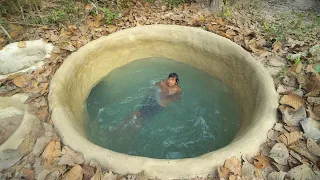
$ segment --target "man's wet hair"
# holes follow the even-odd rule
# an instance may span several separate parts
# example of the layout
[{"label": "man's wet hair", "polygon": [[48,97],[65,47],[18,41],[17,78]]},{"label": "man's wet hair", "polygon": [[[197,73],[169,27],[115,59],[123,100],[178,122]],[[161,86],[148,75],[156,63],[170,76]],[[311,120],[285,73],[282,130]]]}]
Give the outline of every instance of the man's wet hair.
[{"label": "man's wet hair", "polygon": [[177,85],[179,82],[179,78],[177,74],[175,73],[170,73],[168,77],[168,79],[171,78],[175,78],[176,80]]}]

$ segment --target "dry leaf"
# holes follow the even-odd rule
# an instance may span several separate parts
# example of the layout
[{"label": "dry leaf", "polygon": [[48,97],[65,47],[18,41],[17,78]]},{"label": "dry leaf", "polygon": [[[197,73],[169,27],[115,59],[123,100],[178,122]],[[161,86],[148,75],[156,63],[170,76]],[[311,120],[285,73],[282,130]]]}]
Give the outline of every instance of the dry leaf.
[{"label": "dry leaf", "polygon": [[281,171],[279,172],[272,172],[268,175],[267,180],[283,180],[285,176],[287,173]]},{"label": "dry leaf", "polygon": [[315,164],[319,161],[319,158],[316,156],[310,153],[306,146],[307,145],[300,144],[302,143],[299,143],[292,145],[287,148],[291,149],[296,152],[308,159]]},{"label": "dry leaf", "polygon": [[287,171],[291,168],[287,165],[283,165],[276,163],[278,162],[271,161],[272,166],[278,171],[288,172]]},{"label": "dry leaf", "polygon": [[5,151],[0,152],[0,171],[4,170],[12,166],[20,160],[23,156],[19,151],[15,150],[3,150]]},{"label": "dry leaf", "polygon": [[102,167],[98,166],[95,174],[90,180],[101,180],[102,174],[101,168]]},{"label": "dry leaf", "polygon": [[279,85],[277,89],[277,93],[282,94],[288,94],[295,90],[295,88],[293,87],[287,86],[280,84]]},{"label": "dry leaf", "polygon": [[320,105],[315,105],[313,108],[313,117],[311,118],[314,118],[316,120],[320,120]]},{"label": "dry leaf", "polygon": [[289,156],[289,153],[287,148],[284,144],[280,143],[276,143],[278,144],[275,144],[273,148],[271,149],[269,157],[271,158],[276,162],[282,165],[287,165],[287,160]]},{"label": "dry leaf", "polygon": [[304,99],[302,97],[292,93],[293,94],[285,95],[281,98],[280,103],[283,104],[288,105],[292,107],[296,110],[300,109],[304,104]]},{"label": "dry leaf", "polygon": [[61,152],[60,141],[51,141],[47,146],[44,151],[42,155],[42,156],[46,161],[49,165],[51,165],[57,157],[61,156]]},{"label": "dry leaf", "polygon": [[246,179],[255,179],[255,167],[251,164],[247,162],[243,164],[242,169],[242,177]]},{"label": "dry leaf", "polygon": [[306,70],[307,73],[311,73],[315,71],[314,70],[312,64],[308,64]]},{"label": "dry leaf", "polygon": [[300,123],[303,129],[304,133],[304,137],[309,138],[309,137],[315,140],[316,140],[320,139],[320,131],[315,125],[312,121],[314,120],[311,118],[305,118],[304,120],[300,121]]},{"label": "dry leaf", "polygon": [[273,128],[273,130],[281,132],[287,132],[284,128],[283,124],[281,123],[276,123]]},{"label": "dry leaf", "polygon": [[13,79],[13,83],[18,87],[24,87],[25,85],[25,81],[26,81],[24,77],[25,76],[19,76]]},{"label": "dry leaf", "polygon": [[302,129],[301,126],[290,126],[284,125],[284,128],[289,132],[301,131],[302,133]]},{"label": "dry leaf", "polygon": [[117,175],[115,175],[111,172],[113,171],[109,171],[108,173],[106,172],[103,176],[101,180],[116,180],[117,179]]},{"label": "dry leaf", "polygon": [[255,167],[260,169],[265,168],[269,166],[269,160],[266,156],[262,155],[257,155],[259,156],[255,156],[254,161],[254,165]]},{"label": "dry leaf", "polygon": [[282,45],[280,41],[276,41],[273,45],[273,52],[277,52],[281,50],[281,47]]},{"label": "dry leaf", "polygon": [[59,36],[58,36],[54,34],[53,33],[50,37],[51,41],[54,42],[59,40]]},{"label": "dry leaf", "polygon": [[37,156],[41,156],[40,155],[43,151],[44,149],[48,144],[51,140],[51,137],[46,136],[42,136],[38,138],[37,139],[37,140],[33,149],[33,154]]},{"label": "dry leaf", "polygon": [[66,173],[65,178],[67,180],[82,180],[83,176],[83,174],[81,166],[77,165],[75,165],[71,170]]},{"label": "dry leaf", "polygon": [[29,180],[34,180],[35,178],[35,171],[31,169],[27,168],[24,168],[23,171],[23,175],[24,179]]},{"label": "dry leaf", "polygon": [[[81,168],[83,168],[83,180],[89,180],[96,174],[95,171],[96,168],[88,165],[85,165]],[[101,177],[100,178],[101,180]]]},{"label": "dry leaf", "polygon": [[302,106],[299,110],[291,112],[288,111],[290,111],[289,108],[286,108],[284,112],[282,114],[282,120],[289,126],[298,126],[300,125],[300,121],[301,121],[306,118],[306,112],[304,106]]},{"label": "dry leaf", "polygon": [[226,31],[226,35],[230,36],[231,37],[237,35],[235,31],[231,29],[229,29]]},{"label": "dry leaf", "polygon": [[302,160],[302,158],[299,154],[292,150],[290,150],[290,154],[293,158],[297,159],[300,163]]},{"label": "dry leaf", "polygon": [[309,138],[307,140],[307,147],[309,151],[315,155],[319,156],[320,158],[320,147],[313,139]]},{"label": "dry leaf", "polygon": [[307,102],[311,103],[309,104],[314,104],[319,105],[320,103],[320,97],[308,97],[307,100]]},{"label": "dry leaf", "polygon": [[69,44],[63,47],[61,48],[65,50],[71,51],[71,52],[76,50],[76,48],[71,44]]},{"label": "dry leaf", "polygon": [[84,163],[84,158],[82,154],[80,153],[78,153],[74,151],[70,148],[68,146],[64,146],[62,152],[62,157],[61,157],[59,162],[58,165],[65,165],[74,166],[76,164],[80,164]]},{"label": "dry leaf", "polygon": [[271,139],[269,140],[274,141],[278,139],[278,137],[281,133],[279,131],[275,131],[271,129],[271,130],[268,131],[267,135],[268,139]]},{"label": "dry leaf", "polygon": [[296,73],[300,74],[302,70],[303,65],[302,65],[301,61],[296,67],[295,72],[296,70]]},{"label": "dry leaf", "polygon": [[300,139],[302,138],[302,132],[298,131],[293,132],[287,133],[281,135],[278,137],[278,141],[283,143],[288,146],[289,145],[293,144],[294,143]]},{"label": "dry leaf", "polygon": [[270,152],[270,150],[271,150],[273,146],[272,147],[269,143],[265,143],[261,145],[260,148],[261,151],[263,155],[268,156],[269,156]]},{"label": "dry leaf", "polygon": [[228,179],[228,178],[230,171],[228,168],[223,167],[219,166],[218,169],[218,173],[220,178]]},{"label": "dry leaf", "polygon": [[18,148],[21,153],[25,155],[31,152],[34,146],[36,139],[35,135],[34,135],[30,133],[26,135],[25,135],[24,139],[21,144],[20,144]]},{"label": "dry leaf", "polygon": [[17,46],[20,48],[26,48],[26,42],[25,41],[21,41],[19,42],[18,42]]},{"label": "dry leaf", "polygon": [[230,171],[231,172],[235,174],[236,175],[241,175],[241,164],[239,160],[239,159],[234,156],[230,158],[225,161],[224,167],[229,169]]},{"label": "dry leaf", "polygon": [[288,177],[295,180],[313,180],[320,179],[320,177],[315,174],[310,167],[309,168],[306,164],[302,164],[302,165],[295,167],[288,171]]}]

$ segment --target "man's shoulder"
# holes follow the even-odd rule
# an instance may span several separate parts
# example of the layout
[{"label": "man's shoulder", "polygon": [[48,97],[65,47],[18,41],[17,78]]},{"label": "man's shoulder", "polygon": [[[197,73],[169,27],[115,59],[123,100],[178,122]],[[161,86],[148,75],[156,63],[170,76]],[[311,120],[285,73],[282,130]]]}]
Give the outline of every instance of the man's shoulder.
[{"label": "man's shoulder", "polygon": [[180,92],[181,91],[181,87],[178,85],[176,85],[175,88],[176,92]]}]

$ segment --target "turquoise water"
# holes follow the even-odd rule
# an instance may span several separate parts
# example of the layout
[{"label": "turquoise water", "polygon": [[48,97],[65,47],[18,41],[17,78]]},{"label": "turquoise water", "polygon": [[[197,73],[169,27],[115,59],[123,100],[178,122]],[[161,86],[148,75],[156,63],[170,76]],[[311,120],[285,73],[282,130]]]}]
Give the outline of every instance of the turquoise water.
[{"label": "turquoise water", "polygon": [[[135,61],[112,71],[97,84],[91,91],[87,101],[87,108],[90,119],[87,126],[87,132],[89,140],[102,147],[118,152],[132,155],[163,159],[171,159],[195,157],[220,148],[225,146],[232,141],[238,130],[240,123],[239,118],[240,116],[237,105],[231,94],[231,89],[225,85],[218,79],[188,65],[172,60],[160,58],[149,58]],[[166,79],[171,72],[178,73],[180,81],[179,85],[182,89],[181,100],[170,103],[166,108],[149,118],[144,119],[142,126],[137,127],[137,119],[133,118],[128,118],[130,121],[122,126],[119,125],[125,119],[141,108],[146,99],[150,96],[155,93],[154,83]]]}]

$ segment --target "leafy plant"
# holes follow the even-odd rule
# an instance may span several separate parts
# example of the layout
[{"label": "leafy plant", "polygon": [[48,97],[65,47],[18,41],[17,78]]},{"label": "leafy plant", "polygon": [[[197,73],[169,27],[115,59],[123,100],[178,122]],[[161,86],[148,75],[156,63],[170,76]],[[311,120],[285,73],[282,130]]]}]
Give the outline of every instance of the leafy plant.
[{"label": "leafy plant", "polygon": [[314,70],[315,73],[319,73],[320,71],[320,64],[318,64]]},{"label": "leafy plant", "polygon": [[169,8],[179,7],[178,6],[187,2],[187,0],[165,0],[166,4],[170,7]]},{"label": "leafy plant", "polygon": [[106,22],[108,24],[112,24],[112,19],[113,21],[116,17],[117,19],[117,14],[112,11],[108,8],[102,7],[104,8],[100,8],[100,10],[104,13]]},{"label": "leafy plant", "polygon": [[63,22],[66,18],[66,13],[62,11],[58,11],[60,10],[56,11],[53,11],[51,15],[50,15],[48,19],[50,23],[54,23]]}]

